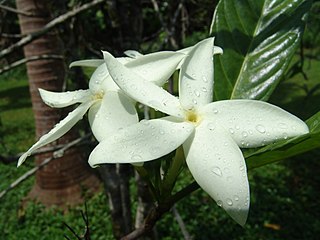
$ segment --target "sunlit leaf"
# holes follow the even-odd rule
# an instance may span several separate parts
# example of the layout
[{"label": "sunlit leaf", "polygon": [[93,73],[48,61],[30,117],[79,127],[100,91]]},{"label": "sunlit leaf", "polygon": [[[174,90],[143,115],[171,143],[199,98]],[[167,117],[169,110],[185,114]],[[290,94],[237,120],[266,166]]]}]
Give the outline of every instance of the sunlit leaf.
[{"label": "sunlit leaf", "polygon": [[211,29],[215,37],[215,45],[222,47],[224,51],[224,54],[215,58],[215,96],[216,100],[229,99],[241,99],[239,98],[252,99],[267,100],[271,94],[286,70],[291,59],[296,50],[304,28],[305,22],[305,16],[312,4],[312,0],[221,0],[218,5],[215,15],[214,23]]},{"label": "sunlit leaf", "polygon": [[246,160],[248,168],[250,169],[258,167],[274,162],[293,156],[315,149],[320,147],[320,112],[319,112],[313,116],[309,119],[306,122],[310,130],[310,133],[305,135],[293,138],[287,140],[283,140],[256,150],[249,150],[244,153]]}]

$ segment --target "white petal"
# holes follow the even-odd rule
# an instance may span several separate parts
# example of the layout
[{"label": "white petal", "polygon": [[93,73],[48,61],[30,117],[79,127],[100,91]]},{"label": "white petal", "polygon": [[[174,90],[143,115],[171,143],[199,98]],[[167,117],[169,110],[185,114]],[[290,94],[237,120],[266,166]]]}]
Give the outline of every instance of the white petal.
[{"label": "white petal", "polygon": [[76,67],[74,66],[87,67],[97,67],[101,65],[102,64],[104,64],[104,60],[102,59],[91,59],[87,60],[81,60],[72,62],[69,66],[69,68]]},{"label": "white petal", "polygon": [[135,50],[126,50],[124,53],[125,55],[131,58],[135,59],[140,57],[144,55],[139,52]]},{"label": "white petal", "polygon": [[138,122],[138,116],[136,111],[135,106],[131,99],[130,99],[120,92],[108,91],[104,96],[102,100],[96,103],[90,108],[89,113],[89,122],[91,126],[92,131],[94,135],[99,142],[106,138],[121,128],[127,127]]},{"label": "white petal", "polygon": [[169,93],[163,89],[150,82],[145,80],[139,75],[135,73],[131,70],[124,66],[116,60],[113,56],[106,52],[104,52],[105,59],[109,70],[111,75],[114,80],[126,94],[135,100],[146,105],[159,110],[169,115],[180,117],[184,117],[184,113],[180,106],[179,100],[174,96]]},{"label": "white petal", "polygon": [[90,101],[92,102],[88,102],[80,104],[76,109],[69,113],[67,117],[62,120],[52,129],[46,134],[41,137],[30,149],[19,158],[18,162],[18,166],[20,166],[25,160],[28,156],[29,156],[36,150],[47,144],[52,142],[56,140],[62,136],[70,130],[79,120],[83,118],[83,115],[87,112],[88,108],[96,101]]},{"label": "white petal", "polygon": [[210,38],[204,40],[200,42],[192,48],[181,67],[179,78],[179,92],[181,105],[186,109],[195,109],[199,106],[206,105],[212,101],[213,87],[213,46],[214,48],[213,42],[214,38]]},{"label": "white petal", "polygon": [[115,91],[119,90],[119,88],[112,79],[108,71],[106,64],[105,63],[101,65],[93,72],[93,73],[90,79],[89,84],[89,88],[93,93],[98,94],[103,93],[107,91]]},{"label": "white petal", "polygon": [[72,105],[76,103],[80,103],[90,101],[92,100],[92,95],[90,90],[81,90],[65,92],[53,92],[49,91],[39,88],[40,95],[42,99],[48,106],[57,108],[61,108]]},{"label": "white petal", "polygon": [[154,120],[144,120],[120,131],[99,143],[97,147],[93,150],[89,158],[89,165],[94,166],[104,163],[138,163],[153,160],[163,156],[171,152],[181,145],[192,133],[194,128],[192,124],[185,122],[177,122],[164,119],[156,119]]},{"label": "white petal", "polygon": [[309,131],[308,127],[302,120],[278,107],[265,102],[254,100],[227,100],[223,101],[220,101],[209,104],[203,108],[204,115],[216,120],[217,124],[224,127],[230,134],[240,147],[259,147],[277,140],[284,139],[308,133]]},{"label": "white petal", "polygon": [[158,85],[158,86],[162,86],[170,77],[173,74],[181,60],[187,56],[181,53],[175,52],[164,51],[162,52],[158,52],[150,54],[144,55],[124,65],[131,69],[136,73],[146,80],[154,83]]},{"label": "white petal", "polygon": [[239,148],[229,135],[224,129],[220,129],[212,122],[204,120],[195,130],[195,134],[188,139],[183,146],[184,148],[187,164],[193,176],[198,184],[216,201],[219,206],[223,207],[234,220],[241,225],[245,225],[249,209],[249,185],[247,177],[245,161]]}]

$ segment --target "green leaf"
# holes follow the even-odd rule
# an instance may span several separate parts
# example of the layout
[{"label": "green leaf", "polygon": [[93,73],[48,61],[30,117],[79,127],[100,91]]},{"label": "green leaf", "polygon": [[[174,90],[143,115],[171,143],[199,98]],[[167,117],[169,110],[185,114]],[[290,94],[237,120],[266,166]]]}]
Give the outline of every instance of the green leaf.
[{"label": "green leaf", "polygon": [[286,158],[294,156],[320,147],[320,112],[319,112],[306,121],[310,131],[308,134],[285,140],[280,141],[273,144],[271,144],[259,149],[245,151],[244,154],[249,169],[255,168],[274,162],[282,160]]},{"label": "green leaf", "polygon": [[211,31],[215,37],[215,45],[222,47],[224,51],[223,55],[215,57],[215,96],[216,100],[229,99],[250,99],[267,100],[282,77],[287,68],[290,61],[298,46],[305,24],[305,15],[309,10],[312,4],[312,0],[221,0],[217,7],[213,21]]}]

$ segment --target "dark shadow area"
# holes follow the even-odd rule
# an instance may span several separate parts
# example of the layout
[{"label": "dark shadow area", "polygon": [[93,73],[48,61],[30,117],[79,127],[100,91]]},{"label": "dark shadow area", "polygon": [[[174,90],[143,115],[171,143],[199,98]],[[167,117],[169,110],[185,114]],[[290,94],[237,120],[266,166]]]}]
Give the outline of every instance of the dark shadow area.
[{"label": "dark shadow area", "polygon": [[17,87],[5,90],[0,91],[0,99],[4,99],[6,102],[5,104],[1,104],[0,107],[0,111],[2,112],[3,111],[22,108],[29,107],[31,107],[31,100],[28,86],[20,86],[22,87]]}]

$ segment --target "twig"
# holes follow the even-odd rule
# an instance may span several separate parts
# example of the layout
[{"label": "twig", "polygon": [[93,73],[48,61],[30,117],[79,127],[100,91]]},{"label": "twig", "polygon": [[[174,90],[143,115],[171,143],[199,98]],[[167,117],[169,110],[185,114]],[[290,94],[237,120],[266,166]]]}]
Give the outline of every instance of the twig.
[{"label": "twig", "polygon": [[35,167],[31,169],[17,179],[9,185],[6,189],[1,192],[0,193],[0,199],[7,193],[14,188],[27,179],[40,169],[52,161],[53,160],[62,157],[65,151],[74,146],[78,144],[82,141],[92,135],[90,134],[88,134],[83,137],[76,139],[64,145],[64,147],[60,148],[60,149],[53,152],[52,157],[46,158],[42,163]]},{"label": "twig", "polygon": [[32,13],[28,12],[21,11],[14,8],[8,7],[9,6],[5,6],[1,4],[0,5],[0,9],[3,9],[7,11],[12,12],[17,14],[22,15],[29,17],[41,17],[38,15],[36,15]]},{"label": "twig", "polygon": [[181,216],[176,208],[176,206],[173,206],[172,209],[173,214],[176,220],[177,221],[183,235],[185,240],[191,240],[192,238],[188,232],[184,223],[183,218],[182,220]]},{"label": "twig", "polygon": [[19,34],[14,34],[4,33],[0,33],[0,36],[3,38],[21,38],[25,35]]},{"label": "twig", "polygon": [[41,30],[31,33],[30,33],[24,37],[19,41],[13,44],[0,52],[0,58],[2,58],[8,55],[17,49],[24,46],[29,43],[45,34],[52,29],[60,24],[82,12],[88,9],[106,1],[107,0],[95,0],[91,2],[86,4],[85,4],[80,7],[66,13],[54,19],[44,26]]},{"label": "twig", "polygon": [[12,70],[12,69],[17,67],[21,65],[26,63],[27,62],[39,60],[54,59],[63,59],[65,58],[61,55],[51,55],[43,54],[45,55],[34,56],[22,59],[19,60],[8,65],[1,69],[0,70],[0,74],[3,74],[5,72]]},{"label": "twig", "polygon": [[123,240],[132,240],[137,239],[147,233],[151,231],[156,223],[161,217],[163,215],[171,209],[175,203],[199,188],[199,185],[195,182],[194,182],[189,185],[174,195],[166,202],[160,203],[156,206],[152,208],[141,227],[136,229],[127,235],[120,239]]}]

